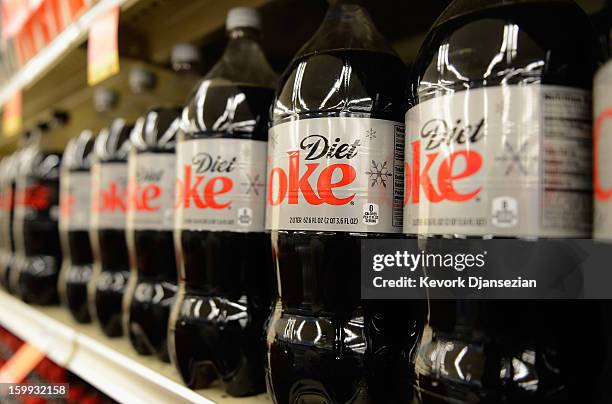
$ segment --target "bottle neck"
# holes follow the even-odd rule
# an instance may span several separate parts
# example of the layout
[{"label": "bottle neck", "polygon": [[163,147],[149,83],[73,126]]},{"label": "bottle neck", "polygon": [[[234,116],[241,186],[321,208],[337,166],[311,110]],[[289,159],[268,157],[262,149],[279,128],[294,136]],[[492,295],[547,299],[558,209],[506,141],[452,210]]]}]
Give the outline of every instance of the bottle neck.
[{"label": "bottle neck", "polygon": [[261,34],[258,29],[248,28],[236,28],[228,31],[229,41],[223,54],[220,60],[204,77],[204,81],[215,79],[226,80],[236,83],[255,85],[273,88],[276,81],[276,76],[267,61],[262,47],[260,44]]},{"label": "bottle neck", "polygon": [[367,0],[328,0],[328,2],[331,6],[339,4],[348,4],[359,5],[363,4],[367,2]]},{"label": "bottle neck", "polygon": [[23,148],[27,147],[31,145],[33,141],[33,135],[31,134],[22,137],[19,142],[19,147],[22,148]]},{"label": "bottle neck", "polygon": [[223,57],[232,57],[236,55],[245,56],[243,52],[259,52],[260,48],[261,34],[259,30],[252,28],[244,28],[240,27],[228,31],[228,35],[229,41],[224,53]]},{"label": "bottle neck", "polygon": [[41,151],[46,151],[61,150],[57,144],[58,140],[57,137],[52,136],[47,132],[37,131],[36,133],[32,133],[24,142],[21,147],[24,148],[28,148],[32,147]]},{"label": "bottle neck", "polygon": [[345,24],[363,23],[367,24],[371,24],[371,20],[368,13],[365,8],[356,2],[344,0],[345,1],[336,1],[330,4],[330,6],[324,18],[324,23]]},{"label": "bottle neck", "polygon": [[304,47],[300,53],[302,55],[319,51],[343,49],[357,49],[396,54],[384,37],[380,34],[366,9],[358,1],[344,0],[338,0],[331,3],[329,8],[320,27],[311,39]]},{"label": "bottle neck", "polygon": [[26,146],[30,146],[34,145],[36,146],[40,146],[42,139],[44,135],[42,132],[36,132],[31,134],[26,140],[25,144]]},{"label": "bottle neck", "polygon": [[573,7],[580,9],[574,0],[453,0],[437,18],[432,27],[434,28],[456,18],[462,17],[476,13],[480,13],[489,10],[494,10],[501,7],[520,6],[540,5],[548,3]]},{"label": "bottle neck", "polygon": [[180,77],[194,78],[200,76],[200,67],[198,64],[185,62],[178,65],[174,65],[172,68],[174,74]]}]

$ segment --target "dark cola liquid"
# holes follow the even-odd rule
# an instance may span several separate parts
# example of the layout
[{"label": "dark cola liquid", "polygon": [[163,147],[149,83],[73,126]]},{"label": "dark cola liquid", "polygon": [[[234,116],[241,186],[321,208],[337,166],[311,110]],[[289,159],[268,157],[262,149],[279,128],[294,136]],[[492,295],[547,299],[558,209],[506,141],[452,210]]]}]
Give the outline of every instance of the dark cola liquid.
[{"label": "dark cola liquid", "polygon": [[[132,345],[139,354],[146,355],[156,354],[162,361],[169,362],[167,343],[167,332],[170,309],[175,297],[177,277],[173,232],[158,230],[133,230],[133,246],[128,246],[132,249],[137,270],[135,287],[131,292],[129,307],[128,334]],[[161,192],[171,192],[166,189]]]},{"label": "dark cola liquid", "polygon": [[68,309],[75,320],[81,323],[87,323],[91,321],[91,315],[88,300],[88,285],[93,273],[93,255],[89,231],[91,224],[90,218],[91,210],[91,178],[90,163],[93,141],[90,130],[85,130],[77,137],[70,140],[65,149],[60,181],[60,233],[64,257],[58,288],[62,302]]},{"label": "dark cola liquid", "polygon": [[25,189],[18,189],[18,198],[23,210],[23,216],[21,224],[24,246],[24,259],[16,269],[18,273],[15,275],[17,292],[23,300],[29,303],[45,305],[58,303],[57,283],[62,257],[58,227],[59,179],[58,167],[60,162],[60,156],[56,154],[41,154],[39,158],[35,158],[25,181]]},{"label": "dark cola liquid", "polygon": [[[422,334],[426,336],[417,351],[415,380],[418,402],[426,404],[496,403],[592,403],[596,393],[596,386],[607,347],[601,326],[602,306],[592,301],[445,301],[430,301],[429,319]],[[592,76],[592,39],[584,18],[570,2],[552,1],[528,2],[500,7],[490,1],[470,2],[457,2],[447,10],[455,17],[448,18],[430,32],[415,66],[415,78],[420,81],[413,86],[412,102],[418,103],[449,92],[489,86],[548,84],[590,89]],[[551,16],[544,23],[541,16]],[[482,77],[489,70],[487,78]]]},{"label": "dark cola liquid", "polygon": [[5,216],[2,221],[2,227],[0,227],[0,231],[5,235],[5,251],[2,260],[0,260],[0,275],[1,273],[0,281],[3,287],[9,292],[11,292],[10,279],[12,267],[14,266],[15,254],[15,243],[12,229],[14,217],[15,189],[16,184],[14,178],[12,178],[5,184],[2,192],[4,201],[3,203],[4,213]]},{"label": "dark cola liquid", "polygon": [[166,336],[168,320],[171,306],[177,289],[176,282],[177,278],[173,236],[172,231],[134,230],[134,245],[138,268],[137,281],[129,309],[129,337],[132,344],[138,353],[145,355],[155,354],[164,361],[169,361]]},{"label": "dark cola liquid", "polygon": [[92,274],[92,266],[93,258],[88,230],[78,231],[74,230],[67,232],[67,237],[69,248],[71,265],[66,274],[65,279],[65,285],[66,301],[69,309],[74,318],[79,322],[86,323],[91,321],[87,299],[87,286]]},{"label": "dark cola liquid", "polygon": [[[353,234],[338,232],[272,231],[273,249],[282,294],[271,317],[268,333],[269,359],[267,378],[268,388],[277,403],[380,403],[407,402],[410,398],[410,386],[407,379],[408,348],[411,344],[414,319],[407,304],[395,302],[362,301],[360,297],[360,241],[367,237],[394,237],[382,234]],[[405,67],[399,58],[391,54],[357,50],[336,50],[307,55],[295,61],[284,77],[274,107],[273,124],[292,118],[302,119],[344,116],[367,117],[403,122],[405,98],[404,87]]]},{"label": "dark cola liquid", "polygon": [[122,325],[122,302],[129,276],[127,244],[124,230],[112,229],[98,229],[97,235],[100,251],[101,272],[96,279],[95,288],[95,307],[96,317],[101,326],[104,333],[111,337],[121,336],[123,332]]},{"label": "dark cola liquid", "polygon": [[[182,257],[180,276],[181,283],[170,327],[170,336],[176,363],[185,382],[192,388],[201,388],[209,385],[217,373],[225,384],[228,393],[237,397],[264,392],[264,361],[265,343],[264,324],[270,312],[274,287],[271,259],[270,235],[266,233],[246,233],[223,231],[190,231],[182,230],[178,236]],[[271,89],[246,86],[211,85],[208,89],[202,110],[206,127],[211,127],[223,117],[231,117],[230,131],[185,135],[184,142],[203,137],[219,137],[249,139],[267,141],[267,118],[273,94]],[[232,100],[243,99],[240,103],[227,102]]]},{"label": "dark cola liquid", "polygon": [[[89,310],[87,291],[88,284],[92,275],[93,256],[89,232],[88,230],[74,230],[66,229],[65,239],[67,243],[67,253],[69,257],[68,263],[71,264],[66,269],[63,277],[65,294],[63,297],[70,312],[75,320],[82,323],[87,323],[91,321],[91,316]],[[72,170],[73,173],[79,173],[76,175],[89,175],[89,170]],[[83,209],[83,206],[73,207]]]},{"label": "dark cola liquid", "polygon": [[94,145],[95,157],[91,170],[92,186],[93,184],[90,235],[94,258],[92,278],[88,287],[88,300],[92,316],[97,319],[104,333],[110,337],[123,335],[123,299],[129,276],[129,262],[125,228],[127,195],[127,154],[130,148],[129,135],[134,126],[126,123],[121,119],[116,119],[109,127],[101,130],[97,137]]}]

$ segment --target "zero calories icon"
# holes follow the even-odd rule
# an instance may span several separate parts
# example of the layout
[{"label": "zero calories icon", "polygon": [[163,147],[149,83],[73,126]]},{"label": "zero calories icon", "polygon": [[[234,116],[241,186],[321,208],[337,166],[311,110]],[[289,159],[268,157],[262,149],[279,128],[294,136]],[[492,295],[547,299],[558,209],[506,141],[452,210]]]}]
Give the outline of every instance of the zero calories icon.
[{"label": "zero calories icon", "polygon": [[367,225],[378,225],[380,217],[379,214],[379,205],[372,203],[367,203],[363,205],[363,223]]}]

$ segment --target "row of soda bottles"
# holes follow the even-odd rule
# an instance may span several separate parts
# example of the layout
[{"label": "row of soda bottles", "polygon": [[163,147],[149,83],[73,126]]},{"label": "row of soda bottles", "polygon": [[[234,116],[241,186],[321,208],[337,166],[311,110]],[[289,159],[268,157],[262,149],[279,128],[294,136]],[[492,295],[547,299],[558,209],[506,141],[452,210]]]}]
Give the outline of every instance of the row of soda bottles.
[{"label": "row of soda bottles", "polygon": [[[610,173],[610,134],[612,64],[603,66],[595,84],[595,130],[592,134],[591,88],[598,59],[593,31],[587,17],[572,0],[454,0],[433,25],[410,72],[378,31],[359,1],[333,0],[321,26],[277,80],[259,45],[260,20],[252,9],[233,9],[226,20],[230,40],[222,58],[195,88],[184,107],[154,107],[133,124],[118,119],[96,136],[86,130],[68,144],[62,157],[30,146],[3,160],[4,280],[9,289],[31,303],[54,303],[59,270],[59,294],[78,322],[95,318],[109,337],[125,332],[138,352],[172,360],[188,387],[205,388],[218,376],[229,395],[245,396],[266,390],[276,403],[547,403],[608,402],[610,335],[603,302],[374,301],[360,299],[360,239],[402,234],[453,237],[590,237],[595,192],[597,237],[610,238],[612,230]],[[30,137],[39,138],[40,127]]]}]

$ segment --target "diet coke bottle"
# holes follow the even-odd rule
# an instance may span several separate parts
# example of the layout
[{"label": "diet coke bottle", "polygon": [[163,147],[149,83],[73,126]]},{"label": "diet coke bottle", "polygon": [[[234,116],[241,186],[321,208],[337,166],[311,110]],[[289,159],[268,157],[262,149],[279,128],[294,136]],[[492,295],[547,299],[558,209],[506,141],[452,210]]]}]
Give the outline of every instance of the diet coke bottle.
[{"label": "diet coke bottle", "polygon": [[125,231],[127,204],[127,159],[131,146],[129,138],[133,126],[119,118],[114,120],[110,126],[100,131],[94,145],[94,158],[91,170],[91,205],[90,236],[94,258],[93,275],[88,286],[88,299],[91,315],[96,318],[105,334],[111,337],[122,335],[122,301],[129,275],[129,263]]},{"label": "diet coke bottle", "polygon": [[[416,60],[409,94],[411,107],[406,115],[406,158],[404,230],[407,234],[452,238],[579,238],[591,236],[591,86],[594,42],[587,17],[573,1],[455,0],[446,8],[429,33]],[[557,301],[471,301],[432,300],[416,355],[414,384],[420,403],[555,403],[588,402],[589,388],[573,389],[584,381],[597,355],[588,354],[588,344],[582,343],[584,330],[597,335],[589,320],[589,302]]]},{"label": "diet coke bottle", "polygon": [[70,140],[64,152],[61,171],[60,186],[60,220],[59,225],[64,258],[58,288],[62,302],[69,310],[76,321],[86,323],[91,320],[87,302],[87,286],[92,274],[93,257],[89,235],[91,199],[91,177],[90,172],[94,141],[93,133],[89,130],[84,130],[77,137]]},{"label": "diet coke bottle", "polygon": [[264,324],[271,308],[273,286],[270,241],[270,235],[264,231],[266,146],[268,117],[276,76],[269,66],[259,42],[262,22],[255,10],[248,8],[230,9],[226,25],[230,40],[221,59],[203,79],[182,113],[182,129],[177,146],[177,203],[175,241],[179,257],[179,291],[170,322],[169,345],[171,356],[184,381],[192,388],[206,387],[218,373],[229,395],[242,396],[263,392],[265,388],[263,368],[265,347],[264,338]]},{"label": "diet coke bottle", "polygon": [[37,304],[54,304],[58,303],[57,285],[62,259],[58,227],[59,209],[59,176],[61,155],[53,146],[53,136],[59,136],[68,119],[67,114],[57,112],[49,122],[39,125],[33,133],[30,145],[22,153],[19,160],[20,166],[16,182],[14,229],[14,236],[22,254],[11,273],[12,287],[25,302]]},{"label": "diet coke bottle", "polygon": [[0,231],[2,235],[2,249],[0,259],[0,283],[6,290],[10,292],[10,284],[9,282],[11,269],[14,262],[15,246],[12,229],[14,217],[14,198],[15,194],[16,166],[18,162],[19,151],[3,158],[0,169],[2,173],[0,180],[0,207],[2,210],[0,225]]},{"label": "diet coke bottle", "polygon": [[401,233],[402,218],[404,125],[406,69],[401,60],[378,31],[360,1],[332,1],[321,27],[295,57],[281,79],[273,105],[269,135],[266,226],[272,233],[273,253],[278,279],[278,300],[268,326],[267,384],[274,401],[278,403],[315,402],[336,403],[361,402],[407,402],[410,398],[409,384],[400,368],[403,347],[411,338],[407,328],[411,320],[401,303],[360,300],[360,241],[370,237],[386,237]]},{"label": "diet coke bottle", "polygon": [[124,302],[124,328],[127,332],[132,345],[138,353],[145,355],[154,354],[164,361],[169,361],[166,341],[168,318],[176,290],[177,277],[173,235],[174,217],[175,175],[176,158],[174,154],[180,114],[180,108],[154,108],[137,120],[131,134],[132,147],[128,160],[128,185],[127,238],[131,272]]}]

